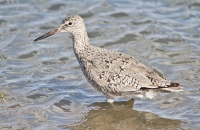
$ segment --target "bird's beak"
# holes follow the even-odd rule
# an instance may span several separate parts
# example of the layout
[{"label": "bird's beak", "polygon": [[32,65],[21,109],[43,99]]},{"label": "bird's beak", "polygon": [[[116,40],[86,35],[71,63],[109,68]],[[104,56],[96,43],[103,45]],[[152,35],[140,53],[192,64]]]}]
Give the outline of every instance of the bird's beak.
[{"label": "bird's beak", "polygon": [[34,40],[35,41],[41,40],[48,37],[61,32],[59,28],[57,28],[41,36]]}]

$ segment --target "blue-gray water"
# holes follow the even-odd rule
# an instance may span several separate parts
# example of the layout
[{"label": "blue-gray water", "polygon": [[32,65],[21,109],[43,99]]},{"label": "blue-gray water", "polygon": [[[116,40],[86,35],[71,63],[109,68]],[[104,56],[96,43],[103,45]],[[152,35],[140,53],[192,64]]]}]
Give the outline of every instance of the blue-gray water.
[{"label": "blue-gray water", "polygon": [[[147,130],[162,129],[200,129],[200,38],[200,2],[196,0],[149,0],[119,1],[93,1],[89,0],[85,1],[47,0],[0,0],[0,91],[5,95],[5,103],[0,98],[0,129],[35,129],[39,130],[48,129],[81,129],[110,130],[124,129],[128,130],[141,129]],[[122,52],[133,56],[152,69],[158,71],[172,81],[180,82],[183,86],[184,93],[172,93],[162,94],[157,98],[153,100],[143,100],[139,99],[131,100],[118,100],[113,106],[107,103],[105,97],[88,84],[81,71],[72,49],[72,40],[70,34],[58,34],[41,41],[34,43],[33,40],[38,37],[56,27],[61,23],[63,19],[72,14],[80,14],[85,20],[91,44],[96,46],[100,46],[108,49]]]}]

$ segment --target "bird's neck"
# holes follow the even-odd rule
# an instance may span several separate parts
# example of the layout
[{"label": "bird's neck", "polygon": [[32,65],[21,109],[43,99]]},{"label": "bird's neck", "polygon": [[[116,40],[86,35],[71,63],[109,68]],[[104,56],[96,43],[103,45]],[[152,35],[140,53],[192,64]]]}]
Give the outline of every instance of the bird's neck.
[{"label": "bird's neck", "polygon": [[74,51],[76,55],[84,52],[84,51],[89,45],[89,40],[88,36],[86,32],[79,34],[77,34],[73,35],[73,43],[74,41],[73,45]]}]

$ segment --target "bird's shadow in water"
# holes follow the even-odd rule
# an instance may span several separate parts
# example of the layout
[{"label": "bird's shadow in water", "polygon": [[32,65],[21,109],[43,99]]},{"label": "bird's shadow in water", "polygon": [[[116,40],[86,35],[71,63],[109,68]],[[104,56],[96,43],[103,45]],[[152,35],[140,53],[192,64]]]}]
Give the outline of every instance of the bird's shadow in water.
[{"label": "bird's shadow in water", "polygon": [[93,129],[97,130],[108,129],[124,129],[128,130],[143,129],[164,129],[162,128],[169,129],[177,129],[181,127],[182,121],[171,119],[162,118],[155,114],[147,112],[143,112],[137,111],[132,109],[134,104],[134,100],[132,99],[128,101],[115,102],[111,104],[107,102],[97,102],[87,106],[91,108],[93,108],[82,118],[84,118],[82,122],[78,123],[80,125],[74,126],[68,126],[68,128],[73,129]]}]

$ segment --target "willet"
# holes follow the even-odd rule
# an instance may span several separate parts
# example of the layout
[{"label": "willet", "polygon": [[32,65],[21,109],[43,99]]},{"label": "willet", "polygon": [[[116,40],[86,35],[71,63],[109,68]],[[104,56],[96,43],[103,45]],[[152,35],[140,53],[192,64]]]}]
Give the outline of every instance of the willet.
[{"label": "willet", "polygon": [[154,72],[150,70],[143,64],[133,57],[126,54],[121,53],[94,46],[89,44],[89,40],[84,22],[80,16],[76,15],[72,15],[63,20],[62,24],[57,28],[49,32],[34,40],[37,41],[58,33],[62,32],[66,32],[70,33],[73,37],[73,49],[81,68],[83,73],[88,81],[91,85],[106,96],[108,102],[112,102],[115,97],[124,95],[124,93],[128,93],[133,92],[139,93],[148,90],[159,89],[169,91],[177,91],[181,90],[181,84],[172,82]]}]

